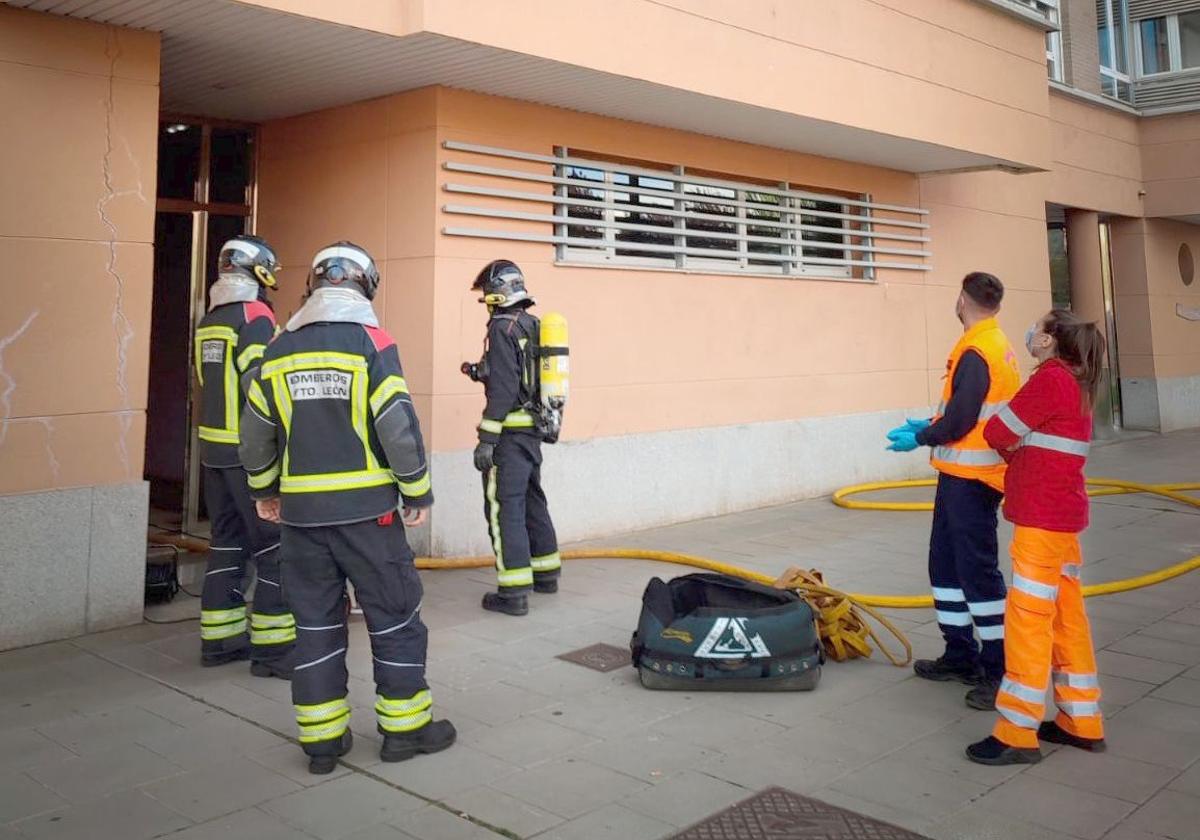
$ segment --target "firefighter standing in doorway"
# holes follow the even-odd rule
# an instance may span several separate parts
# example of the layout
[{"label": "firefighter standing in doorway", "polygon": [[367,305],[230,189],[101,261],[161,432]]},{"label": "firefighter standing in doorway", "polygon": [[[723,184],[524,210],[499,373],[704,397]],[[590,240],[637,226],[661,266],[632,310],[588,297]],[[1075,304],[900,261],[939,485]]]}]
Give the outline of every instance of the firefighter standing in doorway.
[{"label": "firefighter standing in doorway", "polygon": [[1005,290],[995,276],[975,271],[964,278],[955,311],[965,330],[948,358],[940,409],[932,421],[914,420],[888,433],[891,450],[905,452],[921,446],[932,446],[931,463],[938,473],[929,557],[929,570],[938,623],[946,643],[945,653],[936,660],[917,660],[913,667],[918,677],[938,681],[955,681],[974,686],[965,698],[970,707],[985,710],[995,709],[995,697],[1004,673],[1004,622],[1006,587],[998,567],[997,512],[1003,494],[1005,462],[984,440],[984,424],[1004,408],[1019,388],[1020,378],[1014,351],[995,319]]},{"label": "firefighter standing in doorway", "polygon": [[446,749],[457,737],[451,722],[432,720],[432,699],[425,677],[427,631],[419,614],[423,589],[404,530],[424,523],[433,498],[423,441],[394,340],[379,325],[371,304],[381,279],[369,253],[349,242],[338,242],[316,253],[308,282],[308,299],[266,351],[256,379],[249,385],[240,453],[261,516],[282,523],[282,542],[287,561],[283,579],[297,622],[296,663],[291,690],[302,744],[313,774],[329,773],[352,745],[346,659],[348,640],[345,588],[347,577],[363,610],[372,649],[377,696],[376,727],[383,736],[381,760],[392,762]]},{"label": "firefighter standing in doorway", "polygon": [[[218,279],[211,288],[209,309],[195,335],[195,365],[201,388],[199,434],[205,498],[212,529],[201,607],[202,665],[213,666],[251,658],[251,671],[255,676],[291,678],[291,650],[295,639],[294,620],[285,603],[280,583],[278,527],[257,517],[238,455],[239,421],[245,398],[244,384],[257,366],[275,330],[275,319],[265,292],[276,287],[277,256],[264,239],[239,235],[224,244],[218,256]],[[256,568],[253,608],[248,619],[243,591],[248,563],[252,558]]]},{"label": "firefighter standing in doorway", "polygon": [[517,265],[505,259],[490,262],[477,276],[471,289],[480,291],[490,314],[484,353],[478,365],[464,364],[462,369],[471,379],[485,383],[486,403],[478,430],[478,444],[474,451],[474,465],[482,474],[486,520],[494,551],[498,580],[497,591],[484,594],[482,608],[515,616],[528,614],[528,592],[557,593],[561,564],[556,535],[541,485],[542,439],[553,442],[558,435],[557,420],[542,411],[542,395],[538,392],[541,322],[527,310],[535,303],[526,290],[523,274]]}]

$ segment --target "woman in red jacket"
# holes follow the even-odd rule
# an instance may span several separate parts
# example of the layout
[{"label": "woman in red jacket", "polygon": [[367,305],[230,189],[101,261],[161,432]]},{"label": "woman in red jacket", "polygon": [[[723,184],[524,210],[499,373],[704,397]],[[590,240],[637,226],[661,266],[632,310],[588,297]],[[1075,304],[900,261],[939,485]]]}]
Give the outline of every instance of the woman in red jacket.
[{"label": "woman in red jacket", "polygon": [[[987,422],[984,432],[987,442],[1009,462],[1005,482],[1004,516],[1016,526],[1012,545],[1013,577],[1005,612],[1006,673],[995,702],[1000,716],[991,736],[966,748],[968,758],[979,763],[997,765],[1040,762],[1039,739],[1096,752],[1105,749],[1095,657],[1080,585],[1081,552],[1078,535],[1088,525],[1088,503],[1083,472],[1091,436],[1091,410],[1100,382],[1106,342],[1097,327],[1064,310],[1053,310],[1026,333],[1026,346],[1039,364],[1032,376],[1003,410]],[[1053,722],[1043,722],[1047,685],[1052,679],[1058,714]]]}]

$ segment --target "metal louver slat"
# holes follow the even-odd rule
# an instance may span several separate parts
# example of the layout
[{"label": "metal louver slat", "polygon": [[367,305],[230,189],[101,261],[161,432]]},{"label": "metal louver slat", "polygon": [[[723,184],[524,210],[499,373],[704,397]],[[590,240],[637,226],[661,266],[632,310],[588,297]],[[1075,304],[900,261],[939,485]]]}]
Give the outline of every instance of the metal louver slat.
[{"label": "metal louver slat", "polygon": [[1200,3],[1195,0],[1129,0],[1129,19],[1134,20],[1143,20],[1168,15],[1200,10]]},{"label": "metal louver slat", "polygon": [[[443,182],[443,192],[489,199],[485,205],[446,203],[441,212],[499,223],[493,226],[447,225],[442,234],[555,245],[559,262],[715,272],[871,280],[876,269],[928,271],[928,210],[778,184],[766,185],[690,173],[683,166],[656,168],[595,159],[565,151],[549,155],[444,140],[443,149],[472,157],[443,161],[443,171],[468,177],[468,182]],[[473,162],[480,157],[521,162],[521,168]]]}]

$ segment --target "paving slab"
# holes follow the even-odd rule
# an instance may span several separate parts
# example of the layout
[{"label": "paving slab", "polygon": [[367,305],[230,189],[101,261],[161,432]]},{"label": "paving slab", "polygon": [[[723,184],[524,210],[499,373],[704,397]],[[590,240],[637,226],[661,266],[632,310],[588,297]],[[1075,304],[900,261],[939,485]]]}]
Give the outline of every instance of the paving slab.
[{"label": "paving slab", "polygon": [[630,809],[619,804],[609,804],[576,819],[561,824],[538,836],[538,840],[655,840],[666,836],[673,830],[670,824]]},{"label": "paving slab", "polygon": [[246,758],[234,756],[221,764],[180,774],[164,781],[142,786],[143,791],[164,805],[196,822],[201,822],[238,811],[301,790],[300,785]]},{"label": "paving slab", "polygon": [[1021,775],[1004,783],[979,799],[978,804],[984,809],[1087,840],[1098,840],[1135,810],[1136,806],[1129,802],[1091,793],[1028,775]]},{"label": "paving slab", "polygon": [[301,830],[323,840],[339,840],[365,828],[390,821],[406,812],[414,811],[427,805],[424,801],[403,793],[388,785],[359,774],[352,774],[272,800],[262,805],[263,809]]},{"label": "paving slab", "polygon": [[143,840],[168,834],[191,825],[190,821],[137,790],[129,790],[103,799],[50,812],[15,823],[13,827],[24,837],[60,840],[96,840],[100,838],[119,838],[123,840]]}]

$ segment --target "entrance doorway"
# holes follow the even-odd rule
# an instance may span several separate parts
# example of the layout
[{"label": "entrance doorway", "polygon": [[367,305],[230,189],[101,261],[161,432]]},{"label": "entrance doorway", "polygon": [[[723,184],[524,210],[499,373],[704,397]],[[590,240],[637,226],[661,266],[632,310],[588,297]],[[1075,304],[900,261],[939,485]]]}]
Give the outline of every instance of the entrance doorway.
[{"label": "entrance doorway", "polygon": [[1098,214],[1082,212],[1068,224],[1068,218],[1076,211],[1056,205],[1047,205],[1047,227],[1052,307],[1072,310],[1081,317],[1098,322],[1105,335],[1108,346],[1100,388],[1093,411],[1093,437],[1098,438],[1113,438],[1123,427],[1115,305],[1111,226],[1107,218]]},{"label": "entrance doorway", "polygon": [[155,248],[144,478],[150,483],[151,523],[167,530],[203,536],[208,529],[201,490],[196,430],[193,416],[197,395],[191,360],[193,332],[206,311],[207,291],[216,279],[216,258],[223,243],[234,235],[253,231],[255,142],[256,130],[253,125],[162,115],[159,128]]}]

